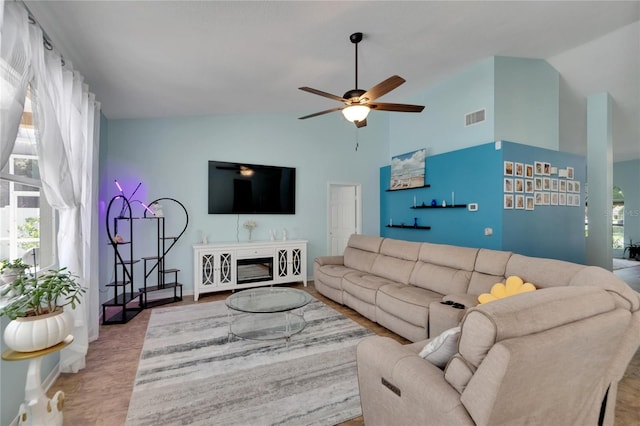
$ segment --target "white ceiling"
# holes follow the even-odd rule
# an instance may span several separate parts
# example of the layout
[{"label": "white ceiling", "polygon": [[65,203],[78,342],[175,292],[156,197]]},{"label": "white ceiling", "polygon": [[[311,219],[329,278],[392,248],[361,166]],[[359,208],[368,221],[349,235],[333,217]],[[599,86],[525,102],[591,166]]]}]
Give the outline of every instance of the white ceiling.
[{"label": "white ceiling", "polygon": [[[634,1],[324,1],[25,1],[26,5],[51,39],[55,48],[80,71],[102,105],[103,114],[109,119],[224,114],[289,112],[301,116],[335,106],[335,102],[297,90],[301,86],[308,86],[338,95],[354,88],[354,49],[348,35],[358,30],[366,36],[359,46],[359,88],[366,89],[396,73],[408,81],[380,101],[401,102],[414,91],[424,89],[486,57],[498,55],[547,59],[596,39],[640,19],[640,1]],[[612,91],[638,86],[622,79]],[[607,61],[593,61],[593,67],[607,67]]]}]

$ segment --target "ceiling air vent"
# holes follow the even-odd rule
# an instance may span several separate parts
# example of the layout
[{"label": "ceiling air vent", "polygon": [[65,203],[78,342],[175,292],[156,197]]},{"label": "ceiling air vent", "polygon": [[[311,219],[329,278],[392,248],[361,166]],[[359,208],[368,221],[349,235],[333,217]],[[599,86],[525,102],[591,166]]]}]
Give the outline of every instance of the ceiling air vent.
[{"label": "ceiling air vent", "polygon": [[485,109],[482,109],[477,111],[469,113],[465,115],[465,126],[469,126],[485,121]]}]

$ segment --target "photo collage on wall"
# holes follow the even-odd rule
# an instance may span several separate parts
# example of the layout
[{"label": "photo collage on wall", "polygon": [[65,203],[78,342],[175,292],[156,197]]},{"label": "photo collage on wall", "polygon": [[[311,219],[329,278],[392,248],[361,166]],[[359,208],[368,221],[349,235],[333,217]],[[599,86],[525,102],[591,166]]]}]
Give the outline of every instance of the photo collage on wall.
[{"label": "photo collage on wall", "polygon": [[574,169],[570,167],[559,169],[548,162],[536,161],[532,164],[510,161],[504,161],[504,180],[503,184],[504,198],[504,209],[518,209],[531,211],[540,206],[560,206],[577,207],[581,206],[581,182],[574,179]]}]

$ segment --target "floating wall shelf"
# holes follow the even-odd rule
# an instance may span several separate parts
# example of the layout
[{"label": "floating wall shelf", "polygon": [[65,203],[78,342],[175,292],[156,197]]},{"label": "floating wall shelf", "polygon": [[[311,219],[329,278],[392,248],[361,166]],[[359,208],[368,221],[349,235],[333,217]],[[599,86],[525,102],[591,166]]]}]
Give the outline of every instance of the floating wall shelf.
[{"label": "floating wall shelf", "polygon": [[408,190],[425,188],[429,188],[430,186],[430,184],[426,184],[426,185],[415,187],[404,188],[392,189],[387,189],[386,192],[392,192]]},{"label": "floating wall shelf", "polygon": [[429,226],[419,226],[399,225],[386,225],[387,228],[395,228],[410,229],[414,229],[429,230],[432,228]]},{"label": "floating wall shelf", "polygon": [[456,205],[449,205],[445,206],[437,205],[436,206],[426,205],[423,206],[421,205],[409,207],[412,209],[422,209],[443,208],[467,208],[467,204],[458,204]]}]

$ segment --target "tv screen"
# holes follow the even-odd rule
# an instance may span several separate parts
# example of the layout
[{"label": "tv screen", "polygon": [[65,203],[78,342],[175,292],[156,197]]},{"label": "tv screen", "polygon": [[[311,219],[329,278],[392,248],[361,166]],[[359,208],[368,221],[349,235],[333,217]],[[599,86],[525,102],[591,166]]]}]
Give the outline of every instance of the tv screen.
[{"label": "tv screen", "polygon": [[295,168],[215,161],[209,161],[208,170],[208,214],[295,214]]}]

